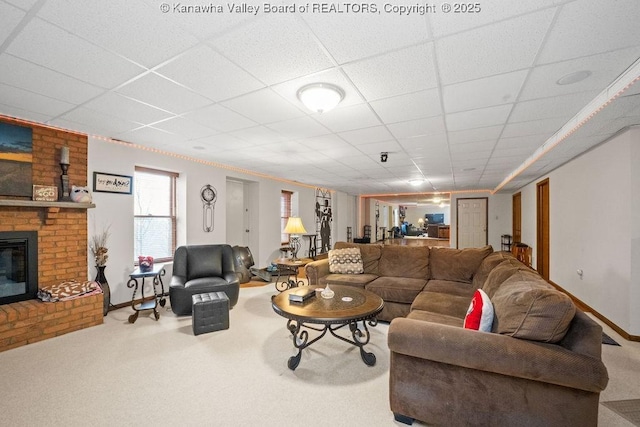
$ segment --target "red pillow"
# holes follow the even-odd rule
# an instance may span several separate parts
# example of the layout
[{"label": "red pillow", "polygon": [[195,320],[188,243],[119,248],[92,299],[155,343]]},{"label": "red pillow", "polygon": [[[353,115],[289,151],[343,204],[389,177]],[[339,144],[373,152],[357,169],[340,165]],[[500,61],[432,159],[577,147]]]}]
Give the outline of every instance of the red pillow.
[{"label": "red pillow", "polygon": [[477,330],[485,332],[491,332],[494,313],[493,305],[488,296],[483,290],[478,289],[474,294],[468,310],[464,320],[464,328]]}]

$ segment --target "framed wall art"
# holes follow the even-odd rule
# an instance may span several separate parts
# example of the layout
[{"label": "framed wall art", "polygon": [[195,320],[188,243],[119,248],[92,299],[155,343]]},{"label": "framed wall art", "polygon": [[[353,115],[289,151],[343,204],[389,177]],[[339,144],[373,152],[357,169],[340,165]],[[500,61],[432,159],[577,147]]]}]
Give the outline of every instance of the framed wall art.
[{"label": "framed wall art", "polygon": [[93,191],[96,192],[117,193],[122,194],[132,194],[133,184],[133,176],[119,175],[101,172],[93,172]]},{"label": "framed wall art", "polygon": [[32,140],[33,130],[28,127],[21,126],[0,122],[0,178],[0,195],[13,196],[22,196],[31,197],[33,189],[32,184],[32,160],[33,144]]}]

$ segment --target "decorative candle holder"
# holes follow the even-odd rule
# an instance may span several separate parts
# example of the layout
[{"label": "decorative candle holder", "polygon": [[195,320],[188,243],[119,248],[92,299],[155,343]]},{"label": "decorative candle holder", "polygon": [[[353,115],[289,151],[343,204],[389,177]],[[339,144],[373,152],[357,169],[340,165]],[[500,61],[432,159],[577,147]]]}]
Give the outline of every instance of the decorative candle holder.
[{"label": "decorative candle holder", "polygon": [[60,163],[60,168],[61,166],[62,173],[60,177],[61,181],[61,192],[60,201],[72,201],[70,197],[70,191],[69,178],[67,172],[68,172],[69,164],[65,163]]}]

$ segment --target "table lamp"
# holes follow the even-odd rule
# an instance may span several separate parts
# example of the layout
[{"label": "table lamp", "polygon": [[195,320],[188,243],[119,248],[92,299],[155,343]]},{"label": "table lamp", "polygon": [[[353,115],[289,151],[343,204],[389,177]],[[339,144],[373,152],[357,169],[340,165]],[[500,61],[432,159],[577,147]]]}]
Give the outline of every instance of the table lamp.
[{"label": "table lamp", "polygon": [[291,250],[292,250],[292,261],[298,261],[297,254],[300,248],[300,234],[306,234],[306,231],[300,217],[289,217],[283,233],[289,234]]}]

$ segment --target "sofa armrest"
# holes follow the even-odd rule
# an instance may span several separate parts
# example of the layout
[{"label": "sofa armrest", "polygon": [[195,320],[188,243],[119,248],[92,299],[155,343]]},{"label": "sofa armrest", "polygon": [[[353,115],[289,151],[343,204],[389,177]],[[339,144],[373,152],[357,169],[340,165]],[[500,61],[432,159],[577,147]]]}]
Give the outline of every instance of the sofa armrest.
[{"label": "sofa armrest", "polygon": [[170,287],[184,287],[186,282],[186,277],[184,276],[176,275],[172,275],[170,283]]},{"label": "sofa armrest", "polygon": [[305,273],[308,280],[309,285],[319,285],[319,279],[330,274],[329,267],[329,261],[327,257],[325,259],[313,261],[305,266]]},{"label": "sofa armrest", "polygon": [[239,278],[238,274],[234,271],[223,272],[223,278],[230,284],[235,284],[239,285]]},{"label": "sofa armrest", "polygon": [[388,346],[392,352],[442,363],[514,377],[543,382],[598,393],[604,389],[608,382],[608,375],[605,367],[600,359],[573,352],[558,345],[524,340],[500,334],[488,333],[414,319],[396,318],[390,324],[388,336]]}]

